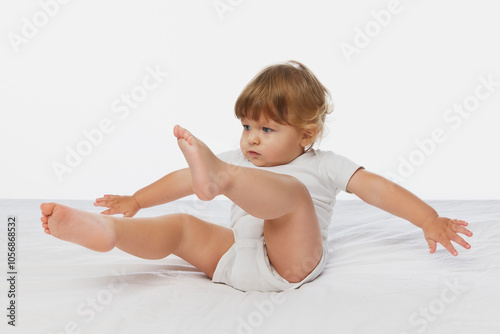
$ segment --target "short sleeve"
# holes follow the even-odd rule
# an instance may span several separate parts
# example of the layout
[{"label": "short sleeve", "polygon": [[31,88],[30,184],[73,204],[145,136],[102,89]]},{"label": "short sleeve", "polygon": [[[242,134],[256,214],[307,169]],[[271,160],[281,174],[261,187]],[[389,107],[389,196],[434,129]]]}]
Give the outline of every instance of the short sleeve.
[{"label": "short sleeve", "polygon": [[359,168],[363,168],[362,166],[343,156],[330,151],[324,152],[319,152],[322,163],[322,167],[323,171],[336,188],[341,189],[339,190],[347,191],[347,185],[349,181],[352,176]]}]

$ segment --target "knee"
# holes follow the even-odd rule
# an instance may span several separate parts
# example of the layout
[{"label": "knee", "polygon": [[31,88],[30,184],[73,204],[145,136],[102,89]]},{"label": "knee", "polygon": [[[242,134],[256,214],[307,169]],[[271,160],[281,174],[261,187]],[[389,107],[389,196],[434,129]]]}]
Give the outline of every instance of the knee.
[{"label": "knee", "polygon": [[193,245],[193,240],[197,240],[196,243],[198,247],[205,246],[199,243],[206,239],[202,238],[197,238],[202,234],[207,234],[211,226],[206,224],[207,223],[194,216],[186,213],[176,213],[177,218],[179,233],[179,245]]},{"label": "knee", "polygon": [[309,191],[303,182],[302,182],[298,179],[292,176],[287,175],[288,179],[293,189],[293,190],[292,194],[302,199],[303,198],[311,198]]},{"label": "knee", "polygon": [[187,235],[189,235],[189,231],[193,229],[192,223],[194,216],[184,213],[177,213],[169,215],[170,217],[175,218],[170,221],[172,225],[171,225],[175,232],[174,234],[178,237],[174,245],[174,250],[177,250],[185,241]]},{"label": "knee", "polygon": [[306,190],[308,194],[307,188],[305,185],[305,184],[295,177],[290,175],[283,175],[283,176],[287,181],[292,188],[297,191],[302,191]]}]

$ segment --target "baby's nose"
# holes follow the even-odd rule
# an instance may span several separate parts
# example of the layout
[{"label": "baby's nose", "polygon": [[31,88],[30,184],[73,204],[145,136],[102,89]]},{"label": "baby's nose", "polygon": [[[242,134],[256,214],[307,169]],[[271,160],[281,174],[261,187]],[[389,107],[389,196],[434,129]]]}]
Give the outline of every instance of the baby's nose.
[{"label": "baby's nose", "polygon": [[260,141],[259,137],[255,132],[251,132],[249,135],[248,140],[250,144],[258,144]]}]

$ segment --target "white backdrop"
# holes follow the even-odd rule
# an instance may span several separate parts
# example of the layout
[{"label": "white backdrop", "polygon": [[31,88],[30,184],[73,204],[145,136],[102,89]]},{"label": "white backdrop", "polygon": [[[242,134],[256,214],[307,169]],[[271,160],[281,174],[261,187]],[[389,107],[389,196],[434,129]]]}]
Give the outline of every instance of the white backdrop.
[{"label": "white backdrop", "polygon": [[372,171],[389,177],[426,199],[499,199],[500,193],[498,148],[500,141],[500,56],[498,6],[497,1],[410,1],[318,1],[211,0],[195,1],[109,1],[28,0],[3,2],[0,14],[0,150],[0,198],[92,199],[106,193],[129,194],[174,170],[186,166],[172,133],[174,124],[182,124],[207,143],[216,153],[238,147],[241,124],[233,117],[233,105],[244,85],[262,68],[272,63],[294,59],[307,65],[332,92],[336,108],[328,123],[328,133],[319,148],[343,154]]}]

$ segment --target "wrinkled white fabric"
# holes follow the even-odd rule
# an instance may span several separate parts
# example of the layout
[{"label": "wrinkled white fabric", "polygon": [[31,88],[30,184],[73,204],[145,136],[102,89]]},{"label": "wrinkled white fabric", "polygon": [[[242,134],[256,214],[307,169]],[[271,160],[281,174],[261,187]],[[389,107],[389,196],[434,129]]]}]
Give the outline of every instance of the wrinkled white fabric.
[{"label": "wrinkled white fabric", "polygon": [[[149,261],[134,257],[117,249],[107,253],[94,252],[73,244],[56,239],[43,233],[40,220],[39,200],[4,200],[0,201],[0,215],[4,220],[0,234],[0,245],[6,246],[6,215],[17,215],[19,223],[18,244],[18,327],[8,329],[6,316],[0,324],[0,333],[78,333],[72,327],[83,333],[275,333],[339,333],[442,334],[455,333],[494,334],[500,327],[500,291],[498,284],[500,277],[500,201],[428,201],[441,215],[467,220],[475,236],[467,239],[473,247],[469,250],[458,248],[459,256],[455,258],[440,246],[436,254],[430,255],[421,231],[409,223],[357,200],[349,201],[339,200],[335,206],[328,237],[330,255],[322,274],[313,281],[297,289],[278,293],[242,292],[223,284],[214,284],[207,276],[177,257],[170,256],[162,260]],[[177,212],[186,212],[215,223],[228,226],[230,202],[224,199],[208,202],[187,199],[139,212],[139,216],[155,216]],[[100,212],[90,201],[61,201],[66,205],[89,211]],[[0,290],[5,301],[7,288],[5,278],[0,280]],[[7,264],[5,248],[0,254],[0,263]]]}]

